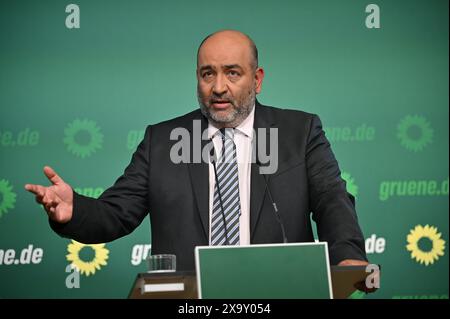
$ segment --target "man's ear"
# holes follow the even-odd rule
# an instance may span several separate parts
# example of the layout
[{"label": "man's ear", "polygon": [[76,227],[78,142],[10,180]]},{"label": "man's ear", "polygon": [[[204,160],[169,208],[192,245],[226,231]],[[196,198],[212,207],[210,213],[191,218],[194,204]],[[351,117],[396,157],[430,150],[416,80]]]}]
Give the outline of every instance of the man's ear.
[{"label": "man's ear", "polygon": [[260,67],[258,67],[255,72],[255,81],[256,85],[255,90],[256,94],[258,94],[261,92],[262,88],[262,84],[264,77],[264,69]]}]

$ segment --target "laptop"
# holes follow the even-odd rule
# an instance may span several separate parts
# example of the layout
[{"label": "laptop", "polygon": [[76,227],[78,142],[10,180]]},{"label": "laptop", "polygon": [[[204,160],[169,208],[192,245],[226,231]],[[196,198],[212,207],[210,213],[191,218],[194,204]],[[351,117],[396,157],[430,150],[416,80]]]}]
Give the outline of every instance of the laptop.
[{"label": "laptop", "polygon": [[333,295],[328,254],[328,247],[326,242],[316,242],[312,243],[264,244],[241,246],[198,246],[195,250],[195,256],[197,279],[197,286],[200,299],[332,299]]}]

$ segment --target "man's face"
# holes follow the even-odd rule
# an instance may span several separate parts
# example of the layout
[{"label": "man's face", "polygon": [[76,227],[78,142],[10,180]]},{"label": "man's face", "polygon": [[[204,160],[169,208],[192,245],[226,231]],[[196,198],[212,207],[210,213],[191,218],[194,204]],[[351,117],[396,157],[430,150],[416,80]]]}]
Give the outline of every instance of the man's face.
[{"label": "man's face", "polygon": [[197,89],[199,102],[202,113],[214,123],[217,127],[236,127],[245,119],[252,110],[255,100],[256,94],[260,92],[264,73],[261,68],[254,69],[250,46],[247,39],[238,34],[224,32],[217,34],[206,40],[199,52],[198,59],[197,75],[198,83]]}]

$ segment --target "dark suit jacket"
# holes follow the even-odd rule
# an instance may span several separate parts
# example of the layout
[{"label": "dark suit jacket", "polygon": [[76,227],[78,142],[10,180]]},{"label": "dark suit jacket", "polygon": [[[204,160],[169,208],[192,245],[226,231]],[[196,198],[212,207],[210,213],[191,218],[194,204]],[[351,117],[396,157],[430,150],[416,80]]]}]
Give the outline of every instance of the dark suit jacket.
[{"label": "dark suit jacket", "polygon": [[[88,198],[74,192],[74,211],[72,220],[64,225],[51,222],[52,228],[61,235],[85,243],[101,243],[110,241],[131,233],[149,213],[151,225],[152,254],[168,253],[177,255],[177,270],[194,270],[194,246],[208,245],[209,223],[209,172],[207,163],[175,164],[170,160],[170,148],[177,142],[168,139],[173,128],[182,127],[192,132],[193,120],[201,120],[203,130],[209,125],[199,109],[180,117],[147,127],[144,139],[139,145],[123,175],[97,199]],[[353,197],[347,193],[345,184],[340,175],[339,167],[324,133],[318,116],[300,111],[279,109],[262,105],[256,102],[254,128],[278,128],[279,147],[278,170],[268,177],[268,183],[286,230],[288,242],[314,242],[310,214],[317,225],[319,240],[328,242],[331,265],[346,259],[366,260],[363,236],[358,224]],[[279,243],[284,240],[265,187],[265,183],[256,163],[251,165],[250,234],[252,244]],[[201,141],[204,146],[208,141]]]}]

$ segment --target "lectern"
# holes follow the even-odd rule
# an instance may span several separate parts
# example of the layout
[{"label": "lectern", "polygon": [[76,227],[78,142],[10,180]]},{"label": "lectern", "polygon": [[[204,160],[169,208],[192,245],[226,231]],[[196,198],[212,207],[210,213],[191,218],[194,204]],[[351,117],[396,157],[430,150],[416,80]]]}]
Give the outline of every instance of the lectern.
[{"label": "lectern", "polygon": [[[179,272],[150,274],[152,273],[139,273],[136,277],[128,297],[132,299],[198,299],[198,295],[196,275],[195,271],[181,271]],[[331,276],[334,299],[345,299],[350,297],[350,295],[359,289],[364,289],[366,277],[370,274],[366,272],[366,266],[331,266]],[[365,290],[366,294],[374,291],[372,290]]]},{"label": "lectern", "polygon": [[[299,243],[238,246],[203,246],[195,248],[196,266],[196,271],[159,273],[138,273],[128,298],[217,299],[328,299],[332,298],[339,299],[347,298],[359,289],[370,293],[365,284],[367,275],[375,276],[370,272],[374,269],[363,266],[329,266],[328,249],[326,241],[317,243]],[[379,281],[379,271],[377,275]]]}]

